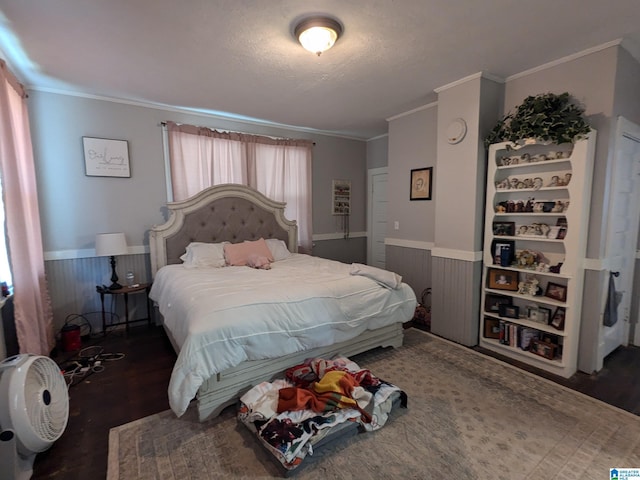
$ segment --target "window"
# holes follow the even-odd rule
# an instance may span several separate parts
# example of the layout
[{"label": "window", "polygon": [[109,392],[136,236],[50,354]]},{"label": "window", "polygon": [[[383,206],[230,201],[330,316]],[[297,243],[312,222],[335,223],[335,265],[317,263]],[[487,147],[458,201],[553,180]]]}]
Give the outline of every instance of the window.
[{"label": "window", "polygon": [[310,251],[312,242],[311,207],[311,141],[282,139],[246,134],[222,132],[200,127],[167,122],[171,185],[174,201],[186,199],[210,186],[226,183],[236,183],[250,186],[272,199],[286,203],[285,216],[298,222],[298,241],[302,251]]}]

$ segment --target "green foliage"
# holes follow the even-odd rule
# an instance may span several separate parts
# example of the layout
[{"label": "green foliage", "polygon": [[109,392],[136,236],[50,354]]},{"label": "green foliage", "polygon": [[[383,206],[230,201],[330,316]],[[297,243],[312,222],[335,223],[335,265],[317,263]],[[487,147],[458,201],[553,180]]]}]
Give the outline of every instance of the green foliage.
[{"label": "green foliage", "polygon": [[558,144],[572,142],[584,138],[592,130],[584,118],[584,108],[570,102],[570,95],[566,92],[559,95],[550,93],[527,97],[516,109],[515,113],[509,113],[499,121],[485,139],[485,146],[495,143],[507,141],[515,143],[520,140],[531,138],[541,141]]}]

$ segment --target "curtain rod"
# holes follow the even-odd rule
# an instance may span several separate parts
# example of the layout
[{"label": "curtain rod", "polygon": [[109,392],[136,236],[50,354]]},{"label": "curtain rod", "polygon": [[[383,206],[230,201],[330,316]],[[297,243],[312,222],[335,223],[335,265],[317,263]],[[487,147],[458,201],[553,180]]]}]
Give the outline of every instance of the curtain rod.
[{"label": "curtain rod", "polygon": [[[257,134],[250,133],[244,132],[240,132],[228,130],[220,130],[209,127],[199,127],[202,128],[207,128],[213,131],[217,130],[226,133],[234,133],[246,135],[259,135]],[[275,140],[293,140],[295,141],[300,139],[281,137],[276,137],[265,135],[261,135]],[[166,127],[168,121],[161,121],[160,124],[162,127]],[[312,145],[316,145],[316,141],[312,141]],[[182,123],[174,122],[179,125],[183,125]]]}]

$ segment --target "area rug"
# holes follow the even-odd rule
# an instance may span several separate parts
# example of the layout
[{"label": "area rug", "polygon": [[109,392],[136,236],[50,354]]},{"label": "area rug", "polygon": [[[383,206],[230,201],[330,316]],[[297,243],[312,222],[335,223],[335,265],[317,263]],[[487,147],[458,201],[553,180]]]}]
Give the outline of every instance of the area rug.
[{"label": "area rug", "polygon": [[[373,433],[363,433],[337,443],[310,458],[295,474],[297,479],[434,479],[439,478],[480,479],[608,479],[610,467],[640,467],[640,417],[634,415],[466,348],[415,329],[407,329],[403,347],[396,349],[377,349],[353,358],[364,368],[368,368],[378,376],[401,387],[408,395],[410,407],[393,416],[385,427]],[[107,480],[161,479],[165,480],[202,479],[264,479],[281,477],[281,472],[257,442],[236,419],[234,410],[231,406],[215,419],[200,424],[192,407],[181,419],[167,411],[111,429]]]}]

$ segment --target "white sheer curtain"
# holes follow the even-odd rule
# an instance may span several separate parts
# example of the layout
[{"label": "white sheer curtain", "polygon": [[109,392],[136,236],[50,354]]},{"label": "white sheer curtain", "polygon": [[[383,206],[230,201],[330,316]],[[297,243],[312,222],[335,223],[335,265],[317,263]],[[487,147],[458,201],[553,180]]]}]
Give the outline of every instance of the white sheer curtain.
[{"label": "white sheer curtain", "polygon": [[285,216],[297,221],[300,252],[310,252],[312,244],[311,173],[312,142],[305,140],[274,139],[269,137],[245,134],[220,132],[205,128],[167,122],[172,187],[174,200],[183,200],[210,186],[225,183],[237,183],[251,186],[271,199],[286,202]]},{"label": "white sheer curtain", "polygon": [[44,259],[36,184],[36,180],[25,93],[22,86],[8,70],[5,63],[0,59],[0,168],[3,187],[8,247],[13,279],[16,330],[21,353],[48,355],[55,345],[51,305],[45,277]]},{"label": "white sheer curtain", "polygon": [[217,135],[219,133],[207,128],[203,128],[187,125],[178,125],[172,122],[168,122],[167,127],[169,135],[170,167],[174,201],[184,200],[210,186],[225,183],[234,183],[247,184],[247,167],[246,156],[241,142],[231,138],[224,138]]}]

